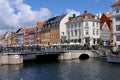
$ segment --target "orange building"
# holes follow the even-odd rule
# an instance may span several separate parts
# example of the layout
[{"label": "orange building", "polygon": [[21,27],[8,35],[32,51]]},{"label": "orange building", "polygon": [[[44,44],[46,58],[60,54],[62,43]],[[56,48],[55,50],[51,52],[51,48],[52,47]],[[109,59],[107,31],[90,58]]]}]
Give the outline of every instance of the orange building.
[{"label": "orange building", "polygon": [[36,27],[35,36],[35,44],[41,44],[41,31],[42,27],[44,24],[44,22],[38,22]]}]

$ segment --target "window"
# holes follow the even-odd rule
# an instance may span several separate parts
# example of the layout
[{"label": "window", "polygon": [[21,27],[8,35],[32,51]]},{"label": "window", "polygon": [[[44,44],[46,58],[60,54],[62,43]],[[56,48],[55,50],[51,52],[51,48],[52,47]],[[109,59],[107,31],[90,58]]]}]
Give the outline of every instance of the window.
[{"label": "window", "polygon": [[79,27],[81,27],[81,22],[77,23],[79,24]]},{"label": "window", "polygon": [[88,22],[86,20],[85,25],[87,28],[88,26]]},{"label": "window", "polygon": [[120,21],[120,17],[116,17],[115,19],[116,21]]},{"label": "window", "polygon": [[88,16],[85,16],[85,19],[88,19]]},{"label": "window", "polygon": [[98,28],[98,24],[97,22],[97,26]]},{"label": "window", "polygon": [[70,36],[70,32],[67,32],[68,36],[69,38]]},{"label": "window", "polygon": [[94,28],[95,24],[93,21],[93,26]]},{"label": "window", "polygon": [[116,11],[116,13],[119,13],[119,8],[117,6]]},{"label": "window", "polygon": [[71,30],[73,28],[73,24],[71,24]]},{"label": "window", "polygon": [[75,25],[75,28],[77,28],[77,23],[73,24]]},{"label": "window", "polygon": [[99,33],[97,29],[96,33],[98,36]]},{"label": "window", "polygon": [[73,36],[73,31],[71,31],[71,36]]},{"label": "window", "polygon": [[81,43],[81,39],[78,39],[78,42]]},{"label": "window", "polygon": [[75,30],[75,36],[77,36],[77,30]]},{"label": "window", "polygon": [[79,35],[81,35],[81,30],[79,30]]},{"label": "window", "polygon": [[120,41],[120,35],[118,36],[116,36],[116,40],[119,41]]},{"label": "window", "polygon": [[116,31],[120,31],[120,25],[116,25]]},{"label": "window", "polygon": [[86,31],[86,35],[90,34],[89,33],[87,29]]},{"label": "window", "polygon": [[95,35],[95,30],[93,30],[93,35]]}]

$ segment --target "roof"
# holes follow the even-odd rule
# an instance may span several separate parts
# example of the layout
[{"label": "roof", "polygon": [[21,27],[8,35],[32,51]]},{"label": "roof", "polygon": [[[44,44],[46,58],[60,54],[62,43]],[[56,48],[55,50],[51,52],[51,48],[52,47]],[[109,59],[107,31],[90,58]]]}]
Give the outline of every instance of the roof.
[{"label": "roof", "polygon": [[48,25],[50,25],[50,27],[55,23],[56,25],[56,22],[58,26],[60,22],[67,14],[63,14],[63,15],[53,17],[47,20],[43,26],[42,29],[48,28]]},{"label": "roof", "polygon": [[106,13],[104,14],[107,18],[111,18],[113,16],[110,14]]},{"label": "roof", "polygon": [[87,19],[91,20],[95,20],[95,15],[92,14],[87,12],[86,10],[84,13],[80,15],[80,20],[84,20],[87,16]]},{"label": "roof", "polygon": [[19,32],[17,33],[24,33],[26,29],[25,28],[21,28]]},{"label": "roof", "polygon": [[23,28],[19,28],[16,32],[17,33]]},{"label": "roof", "polygon": [[120,5],[120,0],[118,0],[118,1],[114,3],[111,7],[112,7]]},{"label": "roof", "polygon": [[[76,22],[86,20],[99,20],[98,17],[92,14],[87,12],[86,10],[84,13],[76,17],[71,19],[72,20],[68,20],[70,21],[65,24],[67,24]],[[95,17],[96,17],[96,18],[95,19]]]},{"label": "roof", "polygon": [[45,22],[37,22],[37,27],[40,28],[44,25]]},{"label": "roof", "polygon": [[57,16],[55,20],[53,21],[56,22],[60,22],[66,15],[67,14],[62,14],[64,15]]},{"label": "roof", "polygon": [[100,28],[101,30],[103,26],[105,22],[106,22],[109,28],[112,29],[112,19],[111,21],[112,15],[108,13],[103,13],[101,18],[100,19]]}]

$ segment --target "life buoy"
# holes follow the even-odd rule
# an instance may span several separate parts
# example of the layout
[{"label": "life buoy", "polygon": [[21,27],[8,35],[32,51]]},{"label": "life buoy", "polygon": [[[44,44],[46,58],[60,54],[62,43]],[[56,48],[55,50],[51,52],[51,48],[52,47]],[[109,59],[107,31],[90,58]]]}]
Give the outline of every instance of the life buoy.
[{"label": "life buoy", "polygon": [[15,55],[15,58],[18,58],[18,55]]}]

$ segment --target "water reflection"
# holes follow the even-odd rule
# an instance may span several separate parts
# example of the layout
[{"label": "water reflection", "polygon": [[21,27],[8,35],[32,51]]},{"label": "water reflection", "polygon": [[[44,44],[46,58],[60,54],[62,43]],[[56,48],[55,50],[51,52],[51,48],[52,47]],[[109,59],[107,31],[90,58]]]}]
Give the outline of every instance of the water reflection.
[{"label": "water reflection", "polygon": [[20,80],[21,76],[20,78],[21,70],[23,67],[23,65],[1,65],[0,68],[0,80]]},{"label": "water reflection", "polygon": [[68,61],[61,61],[45,62],[32,62],[28,63],[28,62],[22,65],[1,65],[0,68],[0,80],[119,80],[120,72],[120,64],[115,64],[107,63],[105,59],[89,58],[91,59],[85,60],[79,60],[79,59]]}]

